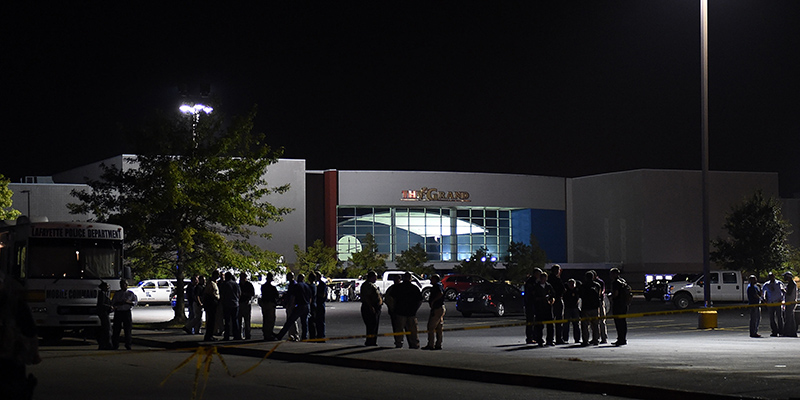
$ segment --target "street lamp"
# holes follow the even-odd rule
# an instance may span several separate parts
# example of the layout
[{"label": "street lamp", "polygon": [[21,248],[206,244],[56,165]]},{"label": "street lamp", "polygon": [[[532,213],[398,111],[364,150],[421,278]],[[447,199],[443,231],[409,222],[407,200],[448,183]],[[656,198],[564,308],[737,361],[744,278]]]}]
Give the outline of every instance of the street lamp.
[{"label": "street lamp", "polygon": [[192,105],[184,104],[179,107],[179,110],[183,113],[192,115],[192,135],[193,143],[196,148],[196,128],[198,124],[201,113],[209,114],[213,111],[212,107],[201,104],[196,104]]},{"label": "street lamp", "polygon": [[702,145],[702,183],[702,206],[703,254],[704,296],[705,307],[711,307],[710,288],[710,269],[709,246],[710,235],[709,226],[709,205],[708,182],[709,169],[708,132],[708,32],[707,28],[708,18],[708,0],[700,0],[701,56],[701,81],[702,135],[701,139]]}]

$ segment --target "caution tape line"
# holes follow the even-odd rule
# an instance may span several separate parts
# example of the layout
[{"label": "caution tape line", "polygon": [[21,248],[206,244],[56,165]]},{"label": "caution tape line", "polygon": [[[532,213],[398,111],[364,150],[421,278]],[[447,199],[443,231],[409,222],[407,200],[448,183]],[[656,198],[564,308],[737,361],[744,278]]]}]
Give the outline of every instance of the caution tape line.
[{"label": "caution tape line", "polygon": [[[771,307],[776,306],[797,304],[800,302],[787,302],[751,305],[741,305],[695,309],[671,310],[648,312],[620,314],[621,315],[603,315],[577,318],[542,321],[496,324],[474,326],[443,328],[442,331],[447,332],[477,330],[516,327],[532,325],[542,325],[561,324],[571,322],[589,321],[607,319],[625,319],[690,313],[694,313],[740,309],[759,307]],[[411,334],[411,332],[405,331],[403,332],[397,332],[385,333],[374,335],[356,335],[342,336],[327,338],[302,340],[302,342],[319,342],[354,339],[368,338],[401,336]],[[428,330],[419,330],[418,333],[428,333]]]}]

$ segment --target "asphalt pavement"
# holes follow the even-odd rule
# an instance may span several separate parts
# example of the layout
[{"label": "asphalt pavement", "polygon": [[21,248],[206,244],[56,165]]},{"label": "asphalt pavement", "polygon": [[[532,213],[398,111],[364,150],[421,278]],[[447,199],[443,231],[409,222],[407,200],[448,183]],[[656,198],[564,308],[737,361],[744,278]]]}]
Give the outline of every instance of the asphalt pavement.
[{"label": "asphalt pavement", "polygon": [[[201,335],[188,335],[178,329],[134,330],[134,344],[142,346],[172,349],[189,348],[250,357],[318,364],[500,384],[522,386],[643,399],[724,399],[741,398],[800,399],[800,339],[781,337],[750,338],[745,331],[720,327],[716,329],[695,328],[649,335],[642,337],[630,336],[626,346],[615,347],[609,344],[585,347],[571,344],[540,348],[525,344],[521,333],[518,340],[499,344],[490,340],[497,332],[493,329],[484,329],[487,346],[472,351],[461,346],[453,346],[449,351],[446,343],[458,342],[458,332],[445,332],[444,350],[428,351],[404,348],[395,350],[390,337],[380,337],[378,347],[362,347],[358,338],[333,338],[326,342],[271,342],[259,340],[200,342]],[[521,331],[521,327],[498,327],[497,329]],[[609,320],[609,336],[613,340],[613,323]],[[658,324],[658,319],[650,319],[647,323]],[[471,342],[481,342],[473,334]]]}]

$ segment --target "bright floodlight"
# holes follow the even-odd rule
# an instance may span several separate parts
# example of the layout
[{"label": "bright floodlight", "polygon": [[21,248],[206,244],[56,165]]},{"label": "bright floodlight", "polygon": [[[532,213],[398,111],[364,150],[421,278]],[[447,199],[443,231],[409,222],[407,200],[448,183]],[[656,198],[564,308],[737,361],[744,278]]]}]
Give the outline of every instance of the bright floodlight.
[{"label": "bright floodlight", "polygon": [[195,115],[200,113],[201,111],[207,114],[211,113],[214,109],[212,107],[201,104],[197,104],[193,106],[188,105],[184,104],[179,109],[182,113]]}]

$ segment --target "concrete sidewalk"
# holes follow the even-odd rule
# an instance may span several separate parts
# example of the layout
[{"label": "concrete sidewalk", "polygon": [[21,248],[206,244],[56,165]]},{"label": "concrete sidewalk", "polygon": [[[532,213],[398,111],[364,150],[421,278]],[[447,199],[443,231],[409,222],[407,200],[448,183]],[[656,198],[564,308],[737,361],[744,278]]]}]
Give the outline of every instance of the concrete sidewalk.
[{"label": "concrete sidewalk", "polygon": [[187,335],[180,330],[134,330],[134,344],[169,349],[186,349],[204,345],[215,345],[220,353],[263,358],[275,347],[270,359],[311,363],[504,384],[646,399],[674,399],[700,398],[704,399],[761,398],[787,399],[800,398],[800,341],[796,338],[772,338],[752,339],[735,332],[720,330],[700,330],[678,334],[633,339],[627,346],[615,347],[608,345],[585,347],[570,345],[540,348],[519,343],[513,343],[470,351],[456,346],[451,350],[426,351],[385,347],[367,347],[345,340],[322,343],[300,342],[229,341],[199,342],[200,335]]}]

